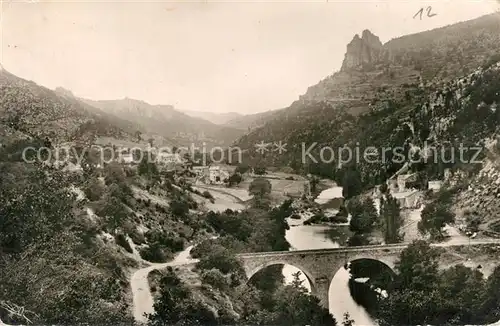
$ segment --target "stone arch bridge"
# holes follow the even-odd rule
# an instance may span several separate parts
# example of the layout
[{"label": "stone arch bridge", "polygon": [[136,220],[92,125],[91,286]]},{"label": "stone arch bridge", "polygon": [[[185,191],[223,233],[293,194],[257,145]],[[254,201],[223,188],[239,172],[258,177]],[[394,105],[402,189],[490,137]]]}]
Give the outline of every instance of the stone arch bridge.
[{"label": "stone arch bridge", "polygon": [[[386,245],[364,246],[345,248],[289,251],[266,252],[238,254],[237,257],[242,263],[247,277],[249,279],[260,270],[269,266],[281,264],[294,266],[300,270],[307,278],[311,287],[311,293],[320,299],[322,306],[329,308],[329,292],[330,284],[338,270],[343,267],[348,262],[360,259],[371,259],[379,261],[383,263],[392,269],[402,250],[408,246],[408,244],[397,244],[395,245]],[[468,242],[457,244],[433,244],[430,246],[439,247],[456,247],[456,249],[463,247],[483,245],[483,246],[500,245],[500,240],[492,240],[488,241],[480,241]]]}]

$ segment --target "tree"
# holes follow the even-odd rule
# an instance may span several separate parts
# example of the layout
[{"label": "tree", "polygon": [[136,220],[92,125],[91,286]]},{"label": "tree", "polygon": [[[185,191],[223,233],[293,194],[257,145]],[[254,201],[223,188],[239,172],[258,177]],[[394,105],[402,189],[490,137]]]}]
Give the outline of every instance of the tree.
[{"label": "tree", "polygon": [[189,205],[185,200],[179,199],[175,199],[171,201],[170,205],[170,209],[174,215],[182,218],[186,216],[189,212]]},{"label": "tree", "polygon": [[302,290],[298,290],[294,285],[287,285],[276,294],[276,302],[273,308],[273,320],[268,320],[260,324],[273,325],[306,325],[329,326],[336,326],[337,323],[334,317],[329,313],[328,309],[321,306],[319,299],[306,293]]},{"label": "tree", "polygon": [[202,194],[203,197],[207,199],[212,199],[213,201],[214,197],[213,196],[209,191],[205,190]]},{"label": "tree", "polygon": [[89,182],[87,186],[84,190],[86,197],[91,201],[96,201],[100,199],[103,195],[105,191],[105,188],[101,181],[96,178],[92,178]]},{"label": "tree", "polygon": [[487,281],[479,270],[459,265],[451,267],[441,272],[438,271],[439,251],[424,241],[416,241],[402,251],[396,267],[399,272],[396,276],[394,286],[390,289],[388,297],[380,301],[376,314],[381,326],[392,325],[442,325],[487,324],[498,320],[500,316],[498,307],[500,271],[499,267]]},{"label": "tree", "polygon": [[200,302],[194,299],[190,290],[175,274],[170,266],[167,273],[160,281],[160,295],[154,304],[154,313],[148,316],[150,326],[177,325],[177,326],[186,325],[200,326],[203,325],[215,325],[217,320],[216,316],[204,305]]},{"label": "tree", "polygon": [[242,163],[238,165],[235,170],[235,174],[237,173],[242,174],[246,173],[250,168],[247,164],[244,164]]},{"label": "tree", "polygon": [[480,316],[480,309],[482,308],[485,290],[485,281],[482,274],[479,270],[466,267],[462,265],[458,265],[447,269],[440,274],[439,285],[439,294],[443,303],[440,308],[447,311],[447,316],[441,316],[442,320],[439,324],[446,323],[449,319],[460,321],[461,324],[475,324],[482,323],[480,319],[476,318]]},{"label": "tree", "polygon": [[398,280],[405,289],[410,289],[420,291],[430,291],[435,288],[438,280],[438,260],[440,255],[438,251],[426,242],[421,240],[412,242],[407,248],[405,248],[402,252],[399,259],[396,263],[396,269],[398,272]]},{"label": "tree", "polygon": [[346,171],[342,180],[343,194],[344,198],[347,199],[354,197],[360,194],[362,189],[361,176],[359,172],[354,169],[350,169]]},{"label": "tree", "polygon": [[[47,176],[43,170],[37,169],[31,172],[23,171],[29,174],[25,177],[17,176],[12,180],[4,175],[0,179],[0,231],[0,252],[9,253],[21,252],[35,242],[43,241],[58,234],[71,221],[74,196],[65,189],[69,184],[63,173],[54,171],[51,177]],[[11,186],[10,181],[17,182]]]},{"label": "tree", "polygon": [[351,215],[350,228],[352,232],[361,234],[370,232],[372,229],[374,224],[378,218],[378,215],[372,199],[370,198],[366,198],[363,200],[353,199],[348,202],[348,210]]},{"label": "tree", "polygon": [[301,280],[300,277],[302,273],[300,271],[296,271],[298,272],[292,274],[293,278],[291,285],[293,288],[301,292],[306,293],[307,293],[307,287],[306,289],[303,285],[304,280]]},{"label": "tree", "polygon": [[8,306],[21,308],[34,324],[62,324],[66,325],[87,323],[96,324],[127,324],[131,321],[128,317],[120,300],[122,290],[119,284],[125,279],[121,269],[113,260],[115,253],[111,254],[109,248],[97,246],[94,241],[87,240],[94,238],[96,231],[86,220],[74,215],[79,209],[74,196],[68,189],[72,183],[64,173],[55,169],[45,168],[38,165],[22,165],[4,166],[0,163],[0,228],[0,250],[2,258],[0,265],[0,318],[9,324],[28,323],[24,320],[15,318],[6,320],[3,309],[6,301]]},{"label": "tree", "polygon": [[253,197],[254,206],[258,208],[268,208],[270,204],[270,197],[272,186],[269,180],[262,178],[257,178],[252,181],[249,187],[249,192]]},{"label": "tree", "polygon": [[263,166],[258,166],[254,168],[254,174],[258,175],[262,175],[266,174],[266,168]]},{"label": "tree", "polygon": [[498,265],[493,271],[491,275],[488,278],[486,286],[486,292],[484,304],[481,315],[486,317],[485,323],[492,323],[498,321],[500,318],[500,265]]},{"label": "tree", "polygon": [[126,178],[125,172],[124,171],[121,165],[115,162],[106,165],[105,172],[105,181],[106,185],[111,185],[109,184],[115,183],[119,184],[125,182]]},{"label": "tree", "polygon": [[142,133],[140,131],[136,131],[135,134],[135,136],[137,140],[137,142],[141,142],[142,140],[142,136],[141,138]]},{"label": "tree", "polygon": [[124,206],[121,202],[119,198],[115,197],[110,197],[106,202],[105,206],[98,213],[99,215],[104,217],[107,225],[111,231],[112,234],[115,235],[118,228],[121,227],[127,218],[127,211]]},{"label": "tree", "polygon": [[400,211],[400,206],[397,200],[388,193],[384,198],[381,199],[380,206],[380,214],[382,218],[384,225],[384,234],[385,242],[388,244],[401,242],[404,238],[404,235],[401,231],[404,222],[401,216]]},{"label": "tree", "polygon": [[227,290],[229,286],[229,283],[225,276],[220,270],[216,269],[212,269],[203,272],[202,275],[201,279],[203,283],[208,284],[214,287],[215,288],[222,290]]},{"label": "tree", "polygon": [[442,229],[446,224],[453,223],[455,219],[455,215],[449,209],[448,205],[443,204],[436,202],[428,205],[422,210],[421,217],[421,221],[418,222],[418,229],[420,233],[424,235],[429,234],[433,240],[434,239],[442,240],[444,237]]},{"label": "tree", "polygon": [[398,325],[424,325],[431,324],[436,313],[438,292],[437,288],[439,279],[438,263],[439,255],[437,250],[424,241],[415,241],[401,252],[399,260],[396,263],[397,276],[394,282],[393,290],[389,290],[388,297],[380,301],[377,311],[377,318],[381,326]]},{"label": "tree", "polygon": [[243,180],[241,175],[238,173],[234,173],[227,179],[227,183],[229,187],[239,184]]},{"label": "tree", "polygon": [[157,166],[154,162],[150,162],[148,155],[145,155],[142,159],[138,166],[138,171],[139,175],[142,175],[148,177],[146,178],[154,179],[158,179],[159,175],[159,172]]},{"label": "tree", "polygon": [[314,194],[315,194],[317,190],[317,186],[319,183],[319,178],[312,176],[309,181],[311,189],[311,193]]}]

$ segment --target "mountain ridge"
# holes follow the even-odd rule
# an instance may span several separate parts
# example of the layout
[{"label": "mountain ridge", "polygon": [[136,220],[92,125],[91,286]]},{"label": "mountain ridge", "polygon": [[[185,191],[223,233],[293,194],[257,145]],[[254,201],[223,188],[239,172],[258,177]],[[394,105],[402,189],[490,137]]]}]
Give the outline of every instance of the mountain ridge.
[{"label": "mountain ridge", "polygon": [[[392,137],[401,137],[390,128],[407,131],[398,119],[418,123],[407,114],[419,115],[415,108],[434,100],[427,97],[437,91],[448,96],[439,104],[450,109],[458,99],[453,99],[449,86],[464,78],[460,83],[471,89],[477,87],[472,79],[482,78],[483,71],[500,59],[494,55],[500,53],[500,12],[468,21],[393,39],[382,45],[379,39],[368,30],[354,36],[353,40],[347,45],[343,68],[312,86],[287,108],[280,110],[261,126],[249,132],[235,143],[243,149],[248,149],[248,155],[253,162],[258,161],[265,165],[274,166],[288,165],[299,172],[307,172],[308,167],[297,161],[300,156],[300,142],[305,142],[339,146],[357,140],[367,146],[371,144],[381,145]],[[288,152],[280,156],[270,154],[261,156],[255,150],[254,145],[262,141],[269,143],[281,141],[289,144]],[[470,119],[466,129],[472,128],[471,133],[476,133],[476,119]],[[373,125],[380,125],[379,130],[373,129],[373,136],[358,129],[367,128],[372,131]],[[329,169],[328,175],[333,176],[331,167],[315,167],[316,174],[322,169]],[[474,94],[476,103],[481,90],[477,89]],[[388,176],[398,170],[393,167],[388,170]],[[381,176],[376,182],[381,182],[385,176]],[[489,88],[487,83],[480,87]],[[488,93],[490,100],[495,96]],[[463,67],[459,62],[467,62]],[[483,78],[493,78],[489,74]],[[384,136],[385,127],[388,135]],[[449,54],[454,58],[450,61]]]}]

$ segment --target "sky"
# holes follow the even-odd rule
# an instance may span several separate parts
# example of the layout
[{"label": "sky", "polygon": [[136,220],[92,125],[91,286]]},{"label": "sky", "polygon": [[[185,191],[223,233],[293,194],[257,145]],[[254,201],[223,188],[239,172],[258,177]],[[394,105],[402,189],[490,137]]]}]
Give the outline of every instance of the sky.
[{"label": "sky", "polygon": [[[140,99],[152,104],[170,104],[181,110],[252,113],[286,107],[318,81],[340,69],[347,45],[355,35],[368,28],[384,42],[399,36],[426,30],[474,18],[499,10],[499,2],[484,0],[445,0],[425,1],[415,0],[355,1],[281,1],[181,2],[81,1],[3,0],[1,11],[1,43],[0,62],[7,71],[52,89],[60,86],[70,90],[77,96],[96,100],[129,98]],[[432,6],[433,17],[413,18],[419,9]]]}]

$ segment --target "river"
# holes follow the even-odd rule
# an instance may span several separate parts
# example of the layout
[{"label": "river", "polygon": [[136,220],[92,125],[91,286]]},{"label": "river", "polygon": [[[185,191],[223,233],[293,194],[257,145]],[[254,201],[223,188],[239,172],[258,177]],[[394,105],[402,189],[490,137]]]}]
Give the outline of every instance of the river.
[{"label": "river", "polygon": [[[310,225],[308,226],[302,225],[303,220],[298,220],[288,219],[290,227],[286,234],[286,239],[291,245],[293,250],[319,249],[340,247],[347,239],[348,226],[338,226],[332,227],[328,226]],[[363,307],[355,303],[350,294],[348,285],[348,281],[350,276],[349,271],[341,268],[337,273],[331,283],[329,293],[329,309],[339,323],[343,320],[344,313],[348,312],[357,325],[376,325],[375,321],[368,314]],[[297,273],[298,269],[287,264],[283,269],[283,273],[287,282],[291,282],[293,273]],[[310,289],[310,286],[304,276],[303,278],[306,282],[302,283]]]}]

